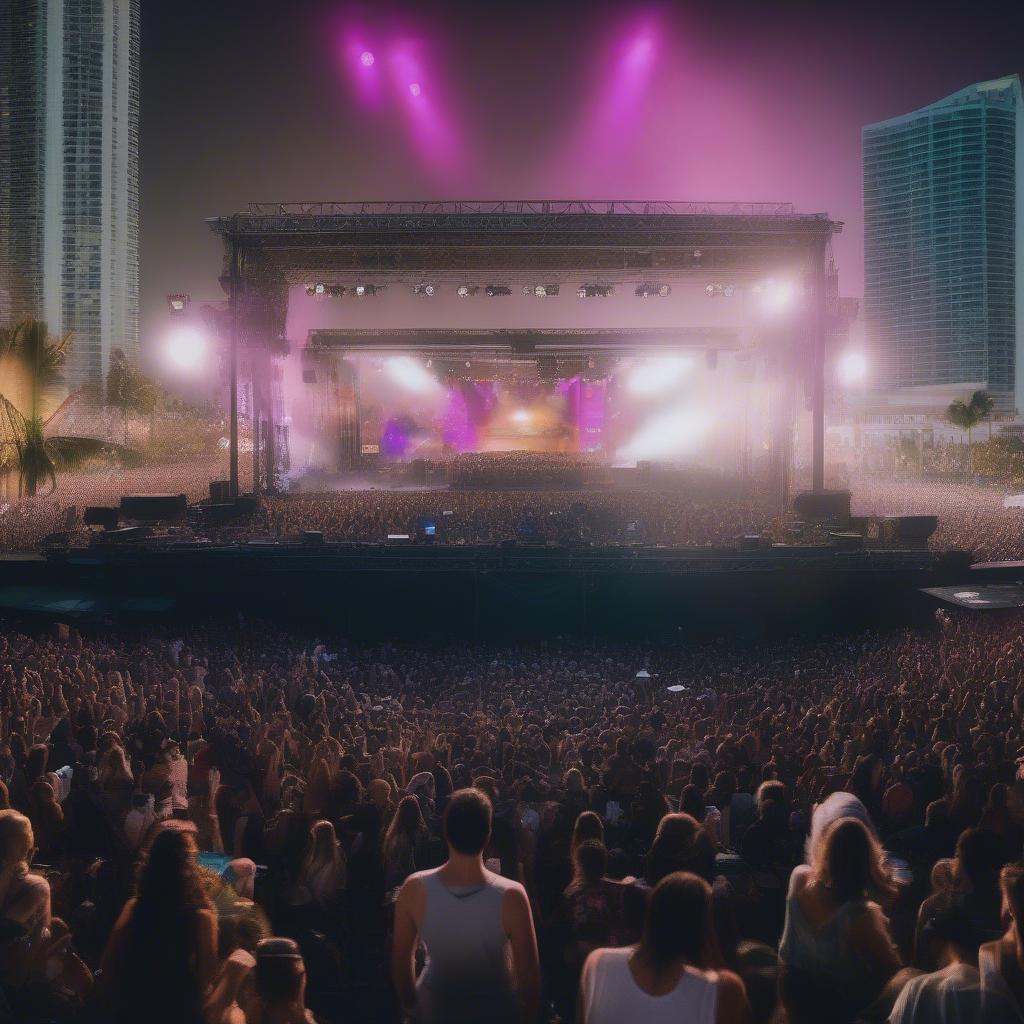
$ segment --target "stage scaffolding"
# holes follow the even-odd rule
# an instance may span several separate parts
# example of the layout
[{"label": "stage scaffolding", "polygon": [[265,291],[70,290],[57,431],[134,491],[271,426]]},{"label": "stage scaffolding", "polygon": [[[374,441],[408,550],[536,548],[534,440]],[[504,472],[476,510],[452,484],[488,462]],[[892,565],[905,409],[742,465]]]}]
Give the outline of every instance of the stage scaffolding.
[{"label": "stage scaffolding", "polygon": [[[504,200],[500,201],[252,203],[246,211],[206,221],[224,243],[225,257],[221,282],[229,298],[228,338],[232,371],[231,487],[237,494],[237,366],[239,345],[247,348],[253,376],[253,432],[260,440],[254,458],[254,489],[273,489],[288,449],[275,363],[289,348],[284,338],[289,288],[312,281],[343,284],[362,278],[395,283],[429,275],[439,279],[492,274],[511,284],[532,280],[541,271],[553,281],[584,280],[591,284],[641,280],[645,274],[667,282],[696,276],[745,280],[783,273],[800,275],[810,299],[797,327],[770,358],[792,394],[804,388],[812,413],[812,477],[814,490],[823,490],[826,340],[839,328],[838,294],[829,241],[843,226],[823,213],[797,213],[789,203],[554,200]],[[788,484],[791,417],[781,416],[779,471],[784,491]],[[705,347],[724,348],[723,339],[707,331]],[[699,347],[700,331],[689,331]]]}]

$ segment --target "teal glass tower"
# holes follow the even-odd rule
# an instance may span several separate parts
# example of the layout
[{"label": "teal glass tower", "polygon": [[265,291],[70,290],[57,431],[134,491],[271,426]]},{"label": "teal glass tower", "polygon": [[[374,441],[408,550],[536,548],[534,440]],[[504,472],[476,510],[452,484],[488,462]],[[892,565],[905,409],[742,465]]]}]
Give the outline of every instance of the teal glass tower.
[{"label": "teal glass tower", "polygon": [[862,128],[865,232],[864,326],[877,387],[886,391],[976,386],[988,390],[1003,410],[1024,407],[1024,314],[1024,172],[1024,110],[1020,77],[1012,76],[969,86],[918,111]]}]

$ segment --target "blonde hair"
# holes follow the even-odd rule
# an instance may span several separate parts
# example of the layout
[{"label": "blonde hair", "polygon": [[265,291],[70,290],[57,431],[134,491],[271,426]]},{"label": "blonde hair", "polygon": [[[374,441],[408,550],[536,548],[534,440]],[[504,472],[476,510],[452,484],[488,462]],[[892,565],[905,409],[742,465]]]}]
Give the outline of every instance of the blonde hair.
[{"label": "blonde hair", "polygon": [[23,871],[28,872],[30,855],[35,843],[33,830],[29,818],[14,809],[0,810],[0,860],[5,867],[20,862]]}]

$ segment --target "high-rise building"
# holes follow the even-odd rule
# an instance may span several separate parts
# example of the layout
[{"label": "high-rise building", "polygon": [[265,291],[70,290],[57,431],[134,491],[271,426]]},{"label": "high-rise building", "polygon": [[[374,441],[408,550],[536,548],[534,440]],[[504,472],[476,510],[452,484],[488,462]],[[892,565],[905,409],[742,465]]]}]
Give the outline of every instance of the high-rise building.
[{"label": "high-rise building", "polygon": [[873,356],[873,379],[882,390],[912,389],[949,393],[958,385],[986,388],[1004,409],[1024,408],[1024,104],[1018,75],[970,86],[915,112],[862,128],[865,231],[864,325],[867,344]]},{"label": "high-rise building", "polygon": [[135,353],[138,341],[139,82],[140,30],[139,0],[0,0],[0,326],[26,316],[46,319],[52,334],[74,333],[74,344],[65,375],[70,391],[102,381],[112,347]]}]

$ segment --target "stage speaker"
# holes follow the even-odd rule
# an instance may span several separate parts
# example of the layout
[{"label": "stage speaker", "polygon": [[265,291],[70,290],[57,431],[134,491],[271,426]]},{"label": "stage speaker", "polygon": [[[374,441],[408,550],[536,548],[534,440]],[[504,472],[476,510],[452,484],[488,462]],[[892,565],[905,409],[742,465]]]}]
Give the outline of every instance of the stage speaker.
[{"label": "stage speaker", "polygon": [[198,520],[201,525],[219,524],[228,522],[238,517],[237,510],[232,502],[219,502],[203,505],[195,505],[191,512]]},{"label": "stage speaker", "polygon": [[211,503],[223,503],[230,500],[230,482],[227,480],[210,481],[209,488],[209,495]]},{"label": "stage speaker", "polygon": [[103,543],[114,544],[141,540],[152,536],[152,532],[151,528],[143,526],[130,526],[104,532],[100,537]]},{"label": "stage speaker", "polygon": [[845,526],[849,519],[851,496],[849,491],[842,491],[800,492],[794,497],[794,511],[804,522],[829,523],[839,526]]},{"label": "stage speaker", "polygon": [[902,543],[914,545],[924,545],[936,530],[938,520],[936,515],[907,515],[903,516],[886,517],[882,522],[882,538],[891,543]]},{"label": "stage speaker", "polygon": [[415,459],[410,463],[409,478],[411,482],[416,484],[425,485],[427,481],[427,462],[423,459]]},{"label": "stage speaker", "polygon": [[179,520],[185,517],[187,510],[187,500],[184,494],[142,494],[123,496],[120,503],[120,513],[124,518],[139,521]]},{"label": "stage speaker", "polygon": [[864,536],[860,533],[849,531],[829,531],[829,537],[831,545],[838,550],[845,551],[862,550],[864,547]]},{"label": "stage speaker", "polygon": [[233,499],[234,508],[239,516],[253,515],[258,511],[259,503],[255,495],[241,495]]},{"label": "stage speaker", "polygon": [[87,526],[100,526],[106,529],[113,529],[117,527],[119,520],[119,510],[113,507],[93,506],[86,506],[83,515],[83,524]]}]

